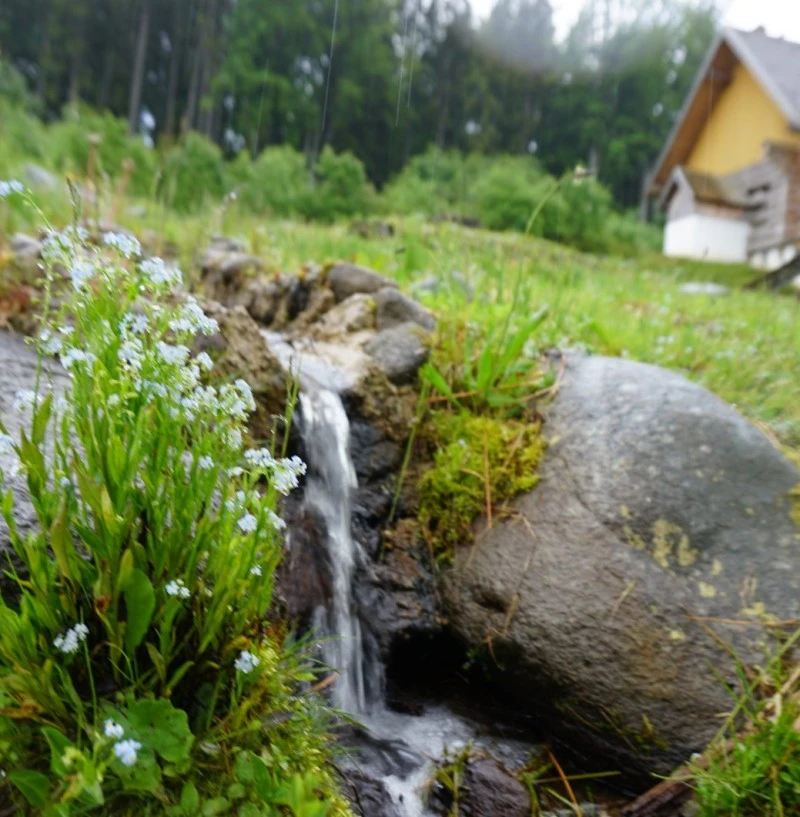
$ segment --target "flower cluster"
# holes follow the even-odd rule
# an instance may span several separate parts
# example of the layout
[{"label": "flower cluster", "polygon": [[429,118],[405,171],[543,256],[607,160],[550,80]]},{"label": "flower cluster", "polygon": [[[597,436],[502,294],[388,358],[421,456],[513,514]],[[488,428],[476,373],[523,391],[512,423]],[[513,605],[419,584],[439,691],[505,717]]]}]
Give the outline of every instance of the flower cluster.
[{"label": "flower cluster", "polygon": [[165,592],[170,596],[177,596],[186,599],[190,597],[191,593],[189,589],[181,579],[176,580],[171,580],[165,587]]},{"label": "flower cluster", "polygon": [[254,670],[260,663],[260,659],[255,655],[249,651],[243,650],[234,662],[234,666],[237,671],[243,674],[248,674]]},{"label": "flower cluster", "polygon": [[66,654],[74,654],[79,648],[80,644],[86,640],[89,632],[88,627],[84,624],[79,622],[62,634],[59,634],[54,640],[53,645],[62,652]]},{"label": "flower cluster", "polygon": [[123,765],[130,768],[136,764],[137,760],[138,752],[142,747],[141,743],[132,739],[124,739],[124,728],[109,718],[104,724],[104,735],[116,741],[113,750],[114,754]]},{"label": "flower cluster", "polygon": [[141,255],[141,246],[139,242],[135,237],[121,233],[107,232],[103,237],[103,241],[105,245],[115,248],[120,254],[129,259],[137,257]]},{"label": "flower cluster", "polygon": [[0,199],[6,198],[13,194],[21,194],[24,190],[22,183],[16,180],[11,180],[9,181],[0,181]]}]

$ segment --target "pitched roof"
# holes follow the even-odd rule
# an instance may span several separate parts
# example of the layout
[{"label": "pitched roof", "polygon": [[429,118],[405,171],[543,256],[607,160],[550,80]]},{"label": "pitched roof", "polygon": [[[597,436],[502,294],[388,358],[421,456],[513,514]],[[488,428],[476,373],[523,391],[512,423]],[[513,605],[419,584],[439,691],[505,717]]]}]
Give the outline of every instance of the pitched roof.
[{"label": "pitched roof", "polygon": [[655,165],[652,177],[653,185],[657,188],[666,182],[673,168],[687,158],[706,119],[707,112],[715,103],[730,80],[732,70],[737,63],[743,63],[784,114],[792,129],[800,131],[800,44],[767,36],[762,29],[750,32],[727,28],[721,31],[709,51],[699,71],[668,139]]}]

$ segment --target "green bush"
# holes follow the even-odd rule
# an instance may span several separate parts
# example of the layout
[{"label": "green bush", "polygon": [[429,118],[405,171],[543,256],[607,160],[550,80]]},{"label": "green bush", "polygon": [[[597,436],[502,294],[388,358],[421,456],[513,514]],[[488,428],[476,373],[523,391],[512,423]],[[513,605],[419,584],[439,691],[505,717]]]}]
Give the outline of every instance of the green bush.
[{"label": "green bush", "polygon": [[[546,197],[553,182],[549,177],[545,177],[532,160],[505,158],[494,161],[476,180],[472,192],[476,214],[485,228],[496,230],[513,230],[524,231],[537,204]],[[547,222],[549,213],[543,212],[540,221],[533,226],[534,233],[543,235],[548,231],[541,226]]]},{"label": "green bush", "polygon": [[[305,210],[309,192],[310,177],[303,155],[289,146],[266,148],[255,161],[238,158],[234,164],[233,173],[235,179],[238,170],[241,183],[238,193],[239,200],[248,210],[260,214],[269,213],[281,217],[287,217],[299,214]],[[246,172],[242,172],[246,165]]]},{"label": "green bush", "polygon": [[181,212],[189,212],[196,211],[211,202],[219,202],[227,192],[226,185],[225,167],[221,151],[216,145],[203,136],[195,132],[189,132],[182,143],[172,148],[165,157],[164,170],[160,188],[160,194],[168,205]]},{"label": "green bush", "polygon": [[17,468],[25,476],[38,523],[32,532],[16,528],[13,493],[8,489],[1,504],[15,558],[7,574],[14,591],[0,598],[0,770],[0,801],[20,815],[163,815],[171,817],[233,813],[245,817],[319,817],[349,814],[334,790],[328,766],[322,704],[298,693],[299,683],[313,680],[302,653],[265,625],[281,550],[277,495],[291,491],[304,467],[297,459],[276,459],[268,449],[242,449],[247,417],[256,405],[245,381],[209,387],[210,357],[190,352],[196,334],[217,331],[194,300],[174,295],[181,274],[158,259],[139,261],[139,244],[129,236],[106,234],[104,248],[87,247],[73,227],[46,242],[46,305],[64,267],[70,273],[57,315],[47,315],[38,343],[40,355],[58,354],[70,377],[63,398],[44,387],[17,396],[17,408],[30,413],[28,431],[13,439],[3,430],[0,445],[17,456]]},{"label": "green bush", "polygon": [[426,153],[413,157],[403,169],[387,186],[383,194],[384,205],[391,212],[402,214],[462,214],[469,209],[470,189],[475,177],[485,163],[483,157],[472,156],[465,159],[463,155],[455,151],[441,151],[432,147]]},{"label": "green bush", "polygon": [[330,147],[326,147],[320,156],[314,169],[315,184],[312,191],[308,194],[302,207],[305,216],[310,219],[330,222],[338,217],[364,214],[370,209],[372,194],[363,165],[359,159],[349,152],[336,154]]},{"label": "green bush", "polygon": [[145,196],[153,192],[158,161],[156,153],[139,137],[128,136],[126,121],[107,112],[99,113],[81,105],[78,109],[67,109],[63,118],[48,129],[47,149],[49,158],[58,170],[83,177],[87,170],[90,148],[90,136],[95,135],[100,139],[97,151],[98,173],[107,175],[111,179],[117,179],[123,172],[123,165],[126,160],[132,160],[134,164],[128,187],[129,194]]}]

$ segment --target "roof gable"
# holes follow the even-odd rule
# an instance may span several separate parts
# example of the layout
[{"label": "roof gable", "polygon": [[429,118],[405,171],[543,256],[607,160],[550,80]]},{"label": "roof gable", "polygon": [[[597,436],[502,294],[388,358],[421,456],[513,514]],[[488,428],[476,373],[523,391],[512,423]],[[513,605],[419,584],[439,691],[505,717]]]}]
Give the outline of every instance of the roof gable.
[{"label": "roof gable", "polygon": [[656,190],[667,181],[673,169],[685,162],[705,125],[708,113],[719,99],[732,77],[733,70],[739,62],[748,70],[785,116],[791,129],[800,130],[800,44],[769,37],[761,30],[746,32],[725,28],[718,36],[707,54],[667,141],[655,165],[652,176],[652,184]]}]

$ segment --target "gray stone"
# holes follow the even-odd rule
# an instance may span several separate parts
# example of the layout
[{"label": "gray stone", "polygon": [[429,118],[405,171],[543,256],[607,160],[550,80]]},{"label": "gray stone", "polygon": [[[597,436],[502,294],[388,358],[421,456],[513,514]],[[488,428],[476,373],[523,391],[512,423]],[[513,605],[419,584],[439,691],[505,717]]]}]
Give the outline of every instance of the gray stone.
[{"label": "gray stone", "polygon": [[541,483],[514,502],[510,514],[457,554],[455,568],[442,582],[452,629],[465,643],[478,647],[491,638],[492,654],[505,669],[500,678],[526,711],[539,713],[545,700],[556,706],[568,737],[595,752],[606,768],[666,773],[705,745],[721,726],[720,713],[730,710],[732,702],[714,670],[730,682],[736,680],[730,656],[708,632],[709,626],[747,662],[763,663],[769,629],[762,626],[766,621],[800,619],[800,531],[792,519],[790,492],[800,480],[800,473],[764,436],[723,401],[676,374],[651,366],[607,357],[569,357],[565,376],[545,422],[550,447],[540,468]]},{"label": "gray stone", "polygon": [[371,294],[383,288],[397,286],[392,281],[369,269],[348,263],[341,263],[331,268],[327,274],[327,280],[335,295],[337,302],[342,301],[354,294],[359,293]]},{"label": "gray stone", "polygon": [[40,242],[36,238],[20,233],[16,233],[11,239],[9,243],[10,249],[13,256],[15,264],[21,269],[27,271],[35,270],[37,267],[42,247]]},{"label": "gray stone", "polygon": [[484,815],[501,815],[505,817],[528,817],[531,813],[531,798],[525,786],[500,766],[492,757],[472,757],[466,762],[463,782],[464,790],[459,803],[459,813],[467,817],[484,817]]},{"label": "gray stone", "polygon": [[474,288],[467,278],[461,273],[457,271],[453,271],[449,275],[441,276],[430,275],[418,281],[411,285],[410,290],[413,295],[424,293],[429,294],[436,295],[444,291],[453,291],[464,296],[468,301],[472,300],[474,293]]},{"label": "gray stone", "polygon": [[372,296],[362,293],[357,293],[340,302],[323,315],[314,329],[315,337],[328,340],[342,339],[343,335],[366,330],[374,330],[376,323],[376,305]]},{"label": "gray stone", "polygon": [[[36,389],[37,356],[31,347],[25,344],[20,336],[0,330],[0,417],[8,433],[14,441],[19,442],[21,430],[30,428],[31,411],[22,412],[13,407],[17,392]],[[0,451],[0,468],[5,476],[3,490],[10,488],[14,498],[14,518],[19,533],[23,538],[37,527],[37,518],[29,497],[26,480],[16,469],[17,458],[12,450]],[[66,373],[55,364],[45,363],[40,388],[43,393],[51,387],[56,394],[62,393],[68,383]],[[11,547],[8,528],[4,519],[0,518],[0,561],[5,562],[7,553]],[[0,594],[7,597],[13,594],[13,586],[0,571]]]},{"label": "gray stone", "polygon": [[374,300],[376,308],[376,322],[378,330],[388,329],[403,323],[410,322],[415,323],[431,333],[437,325],[434,316],[420,304],[393,287],[386,287],[377,291],[374,296]]},{"label": "gray stone", "polygon": [[412,382],[419,368],[426,362],[430,351],[426,334],[417,324],[408,322],[379,332],[364,347],[365,352],[373,358],[390,381],[396,384],[404,384]]},{"label": "gray stone", "polygon": [[679,291],[684,294],[717,296],[730,294],[729,288],[720,284],[712,282],[686,282],[679,287]]}]

